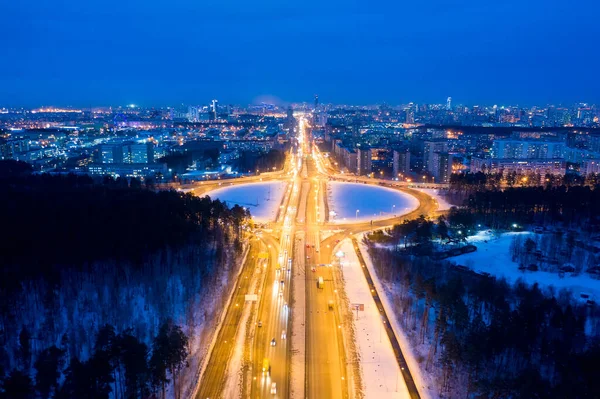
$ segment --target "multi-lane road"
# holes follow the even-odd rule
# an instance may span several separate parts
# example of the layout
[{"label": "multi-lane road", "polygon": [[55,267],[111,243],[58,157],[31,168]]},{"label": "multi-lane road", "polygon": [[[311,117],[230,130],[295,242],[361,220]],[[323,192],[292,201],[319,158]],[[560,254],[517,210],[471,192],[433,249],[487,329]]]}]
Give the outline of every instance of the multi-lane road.
[{"label": "multi-lane road", "polygon": [[[420,206],[411,213],[389,219],[332,226],[326,221],[327,203],[325,184],[334,174],[333,168],[307,139],[301,119],[299,136],[282,172],[253,178],[249,181],[282,180],[288,182],[276,221],[270,224],[271,229],[258,231],[256,236],[250,241],[250,249],[228,308],[196,393],[198,399],[227,397],[225,388],[235,373],[242,373],[238,397],[263,398],[289,398],[292,390],[291,360],[292,312],[302,311],[303,340],[305,357],[302,380],[304,384],[302,398],[354,398],[353,386],[349,386],[347,353],[339,308],[338,295],[332,262],[335,243],[354,234],[392,225],[408,218],[434,214],[437,209],[437,201],[422,192],[404,187],[394,187],[418,198]],[[411,397],[420,398],[393,333],[390,329],[389,335]],[[233,346],[234,342],[246,342],[244,351],[251,360],[249,370],[232,361]],[[293,276],[303,276],[305,302],[300,304],[291,297]],[[249,330],[239,328],[245,312],[250,312],[251,325]],[[245,294],[256,294],[259,302],[244,302]],[[198,195],[207,191],[210,184],[195,187]],[[327,237],[321,233],[325,230],[331,231]],[[373,286],[370,276],[366,275],[369,285]],[[247,334],[240,341],[238,334]],[[237,179],[233,184],[240,183],[242,179]]]}]

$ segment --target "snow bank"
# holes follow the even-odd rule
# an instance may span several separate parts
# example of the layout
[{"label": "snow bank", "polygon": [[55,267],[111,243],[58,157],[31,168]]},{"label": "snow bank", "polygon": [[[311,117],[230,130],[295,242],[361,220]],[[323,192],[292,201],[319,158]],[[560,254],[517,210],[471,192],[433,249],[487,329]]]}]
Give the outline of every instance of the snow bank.
[{"label": "snow bank", "polygon": [[388,218],[405,214],[410,212],[418,208],[419,202],[415,197],[397,190],[385,187],[357,183],[335,182],[328,182],[328,201],[330,211],[335,211],[335,217],[330,217],[330,222],[345,223],[352,223],[358,221],[365,221]]},{"label": "snow bank", "polygon": [[350,239],[344,239],[334,252],[340,250],[346,254],[341,260],[341,268],[346,294],[351,304],[364,304],[364,311],[354,312],[353,321],[356,333],[356,342],[360,355],[359,360],[364,388],[365,397],[382,399],[391,398],[410,398],[406,385],[401,375],[401,371],[384,327],[382,318],[373,298]]},{"label": "snow bank", "polygon": [[282,200],[286,185],[286,182],[263,182],[261,183],[254,183],[225,187],[210,191],[205,194],[214,199],[218,199],[232,206],[236,204],[249,209],[254,219],[260,222],[275,221]]}]

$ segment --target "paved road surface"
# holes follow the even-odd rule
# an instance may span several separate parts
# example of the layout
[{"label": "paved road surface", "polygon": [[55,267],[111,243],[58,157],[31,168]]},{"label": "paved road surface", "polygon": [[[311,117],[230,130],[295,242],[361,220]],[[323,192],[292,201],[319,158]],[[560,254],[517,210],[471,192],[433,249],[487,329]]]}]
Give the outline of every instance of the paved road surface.
[{"label": "paved road surface", "polygon": [[[252,351],[253,357],[250,398],[288,398],[290,386],[290,310],[286,305],[291,303],[290,293],[291,275],[301,273],[305,274],[305,321],[306,325],[305,398],[345,399],[350,397],[347,379],[347,365],[338,310],[339,306],[334,286],[331,264],[333,248],[338,241],[354,234],[388,226],[423,215],[434,215],[437,208],[436,200],[421,192],[396,184],[395,188],[417,197],[420,202],[418,209],[406,215],[390,219],[367,222],[343,224],[319,223],[327,209],[319,209],[319,198],[326,195],[323,182],[329,180],[336,171],[322,159],[318,152],[311,154],[311,147],[305,138],[299,140],[300,146],[296,160],[292,155],[283,172],[225,182],[221,184],[244,184],[250,182],[286,179],[291,182],[285,195],[277,222],[271,224],[272,229],[264,232],[260,239],[252,241],[248,260],[244,266],[231,305],[227,311],[224,322],[201,383],[197,398],[221,398],[227,369],[231,356],[242,308],[235,305],[243,302],[252,273],[259,267],[267,274],[260,293],[257,320],[262,321],[262,327],[256,326]],[[412,398],[420,398],[414,382],[384,312],[387,331]],[[219,186],[218,181],[207,184],[195,184],[197,195]],[[341,230],[321,242],[320,230]],[[270,372],[262,373],[263,359],[269,359]],[[268,261],[258,261],[258,252],[268,252]],[[363,268],[369,285],[375,289],[367,269]],[[302,269],[288,271],[289,265],[302,265]],[[277,383],[277,394],[271,394],[271,385]],[[317,285],[318,276],[325,281],[321,289]],[[383,310],[377,293],[373,296],[378,306]],[[302,261],[294,260],[292,254],[303,257]],[[298,170],[298,158],[302,159],[303,165]],[[364,264],[361,254],[357,251],[360,261]],[[271,339],[275,339],[275,346],[271,345]],[[281,338],[284,331],[287,338]],[[333,308],[328,307],[333,300]]]},{"label": "paved road surface", "polygon": [[250,249],[245,264],[244,264],[229,307],[226,312],[226,314],[217,338],[216,343],[212,351],[200,385],[199,391],[196,396],[199,399],[212,398],[221,398],[225,382],[226,367],[231,356],[236,333],[238,329],[238,321],[241,317],[246,293],[247,293],[252,274],[257,267],[262,267],[262,261],[258,259],[258,254],[264,245],[259,241],[254,239],[250,241]]},{"label": "paved road surface", "polygon": [[[343,348],[339,316],[337,312],[338,306],[333,286],[333,276],[331,267],[322,265],[331,263],[330,251],[321,252],[320,237],[320,227],[317,220],[317,208],[319,196],[324,194],[318,190],[320,185],[313,159],[308,157],[307,162],[309,189],[306,212],[306,242],[305,253],[307,258],[306,289],[306,398],[348,398],[348,388],[346,374],[346,356]],[[317,288],[317,281],[320,276],[324,281],[323,288]],[[334,301],[333,309],[329,309],[328,305],[329,301]]]}]

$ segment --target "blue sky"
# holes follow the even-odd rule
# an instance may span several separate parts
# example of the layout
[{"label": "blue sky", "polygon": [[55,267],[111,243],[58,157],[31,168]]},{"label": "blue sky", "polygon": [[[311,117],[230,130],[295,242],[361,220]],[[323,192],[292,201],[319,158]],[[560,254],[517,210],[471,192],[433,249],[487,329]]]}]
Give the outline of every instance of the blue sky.
[{"label": "blue sky", "polygon": [[21,0],[0,2],[0,105],[112,105],[134,103],[145,105],[170,105],[180,103],[205,103],[215,97],[223,103],[249,104],[262,96],[273,96],[287,102],[308,101],[317,93],[324,102],[366,104],[370,103],[443,102],[450,95],[457,104],[539,104],[584,101],[600,103],[599,1],[515,0],[492,2],[477,0],[349,1],[222,0],[218,1],[186,0],[86,0]]}]

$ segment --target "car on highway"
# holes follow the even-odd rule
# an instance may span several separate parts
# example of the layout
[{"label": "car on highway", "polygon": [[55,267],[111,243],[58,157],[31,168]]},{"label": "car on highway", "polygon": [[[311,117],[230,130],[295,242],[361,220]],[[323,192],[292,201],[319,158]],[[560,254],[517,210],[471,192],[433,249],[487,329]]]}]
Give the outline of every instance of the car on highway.
[{"label": "car on highway", "polygon": [[284,329],[281,334],[281,339],[284,340],[286,339],[287,335],[286,336],[286,332]]},{"label": "car on highway", "polygon": [[270,392],[273,396],[274,395],[277,393],[277,389],[276,384],[274,381],[271,385],[271,388]]},{"label": "car on highway", "polygon": [[275,338],[273,338],[270,343],[271,346],[276,346],[276,342]]},{"label": "car on highway", "polygon": [[312,267],[311,270],[312,272],[316,272],[316,268],[314,267]]},{"label": "car on highway", "polygon": [[262,327],[262,321],[260,321],[259,320],[258,325],[259,328]]}]

